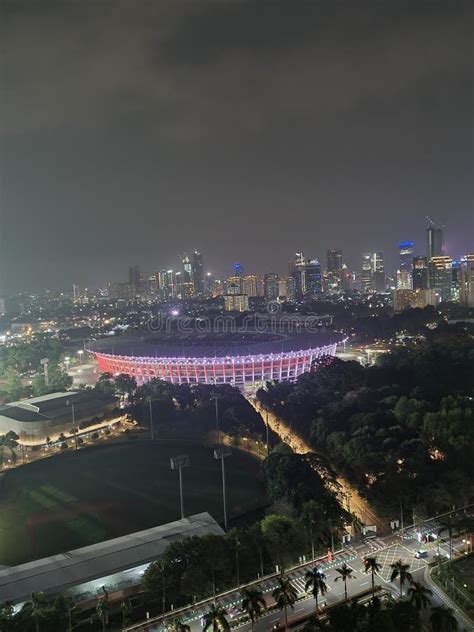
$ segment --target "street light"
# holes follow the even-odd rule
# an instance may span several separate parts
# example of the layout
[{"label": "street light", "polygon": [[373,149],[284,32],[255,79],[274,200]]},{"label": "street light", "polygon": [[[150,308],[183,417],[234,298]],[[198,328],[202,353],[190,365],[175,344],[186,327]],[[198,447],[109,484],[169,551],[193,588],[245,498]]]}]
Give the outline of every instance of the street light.
[{"label": "street light", "polygon": [[84,353],[84,350],[81,349],[77,351],[78,356],[79,354],[79,359],[82,364],[82,357]]},{"label": "street light", "polygon": [[170,458],[170,463],[171,469],[175,470],[177,469],[179,473],[180,500],[181,519],[184,519],[183,489],[182,482],[182,468],[190,466],[190,459],[188,455],[183,454]]},{"label": "street light", "polygon": [[221,459],[222,475],[223,503],[224,515],[224,527],[227,532],[228,526],[227,518],[226,497],[225,474],[225,468],[224,459],[231,455],[231,450],[227,447],[223,446],[215,449],[214,452],[214,458],[217,460]]}]

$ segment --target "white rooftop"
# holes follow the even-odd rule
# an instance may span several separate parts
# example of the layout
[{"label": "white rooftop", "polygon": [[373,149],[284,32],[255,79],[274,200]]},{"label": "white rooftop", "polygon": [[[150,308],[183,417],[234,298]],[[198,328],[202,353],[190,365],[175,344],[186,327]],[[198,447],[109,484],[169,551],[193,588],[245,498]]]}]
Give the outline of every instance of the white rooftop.
[{"label": "white rooftop", "polygon": [[223,535],[223,530],[209,514],[206,512],[163,525],[64,553],[6,569],[0,570],[0,602],[10,601],[21,602],[30,598],[32,592],[42,592],[51,595],[92,580],[108,576],[114,573],[150,562],[160,557],[170,542],[194,536],[210,535]]}]

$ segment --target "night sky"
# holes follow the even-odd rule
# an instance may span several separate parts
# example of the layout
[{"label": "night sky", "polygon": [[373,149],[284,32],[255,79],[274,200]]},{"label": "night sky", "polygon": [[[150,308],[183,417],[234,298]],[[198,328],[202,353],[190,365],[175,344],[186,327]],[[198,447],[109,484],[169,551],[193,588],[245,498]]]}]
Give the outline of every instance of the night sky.
[{"label": "night sky", "polygon": [[230,274],[233,261],[240,261],[247,272],[287,271],[287,261],[297,249],[325,263],[327,248],[342,247],[349,267],[360,270],[363,250],[384,250],[389,269],[395,266],[397,240],[413,239],[423,255],[426,214],[445,223],[447,252],[455,256],[474,249],[473,176],[473,17],[471,0],[419,1],[415,0],[246,2],[77,0],[41,1],[3,0],[0,7],[0,199],[1,263],[0,294],[16,290],[79,285],[100,286],[111,280],[126,280],[128,265],[139,264],[144,271],[177,266],[180,252],[200,249],[205,256],[205,269],[220,275]]}]

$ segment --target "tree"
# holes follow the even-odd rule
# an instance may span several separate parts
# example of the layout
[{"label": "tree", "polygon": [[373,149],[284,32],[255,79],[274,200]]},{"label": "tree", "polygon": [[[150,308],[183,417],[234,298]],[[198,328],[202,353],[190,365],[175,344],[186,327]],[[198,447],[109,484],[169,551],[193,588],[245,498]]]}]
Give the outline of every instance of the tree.
[{"label": "tree", "polygon": [[398,578],[400,587],[400,599],[403,594],[403,585],[406,581],[412,583],[412,576],[409,571],[410,565],[408,564],[404,564],[401,559],[396,562],[390,565],[390,567],[392,570],[390,578],[390,581],[393,582]]},{"label": "tree", "polygon": [[178,618],[176,618],[173,622],[173,628],[174,632],[191,632],[191,626],[190,626],[182,621]]},{"label": "tree", "polygon": [[372,594],[373,598],[375,594],[375,574],[381,571],[381,565],[377,561],[376,557],[368,557],[364,559],[365,573],[371,572]]},{"label": "tree", "polygon": [[314,568],[307,571],[305,575],[306,582],[305,585],[305,590],[311,593],[315,600],[315,608],[316,616],[318,616],[318,598],[320,594],[324,596],[327,591],[327,586],[325,582],[325,577],[324,573],[319,570],[318,566],[315,566]]},{"label": "tree", "polygon": [[344,562],[341,567],[335,569],[338,574],[334,581],[336,582],[341,579],[344,583],[344,590],[345,600],[347,601],[348,597],[347,586],[347,579],[352,579],[353,577],[352,573],[353,569]]},{"label": "tree", "polygon": [[129,617],[132,612],[132,608],[129,597],[128,599],[125,599],[121,602],[120,607],[122,615],[122,627],[124,630],[129,620]]},{"label": "tree", "polygon": [[297,552],[301,550],[301,537],[297,522],[291,517],[272,514],[265,517],[261,522],[261,527],[264,538],[272,557],[277,560],[281,571],[285,562],[294,558]]},{"label": "tree", "polygon": [[31,593],[31,615],[35,624],[35,628],[36,632],[39,632],[40,628],[40,620],[44,617],[46,605],[44,594],[41,592]]},{"label": "tree", "polygon": [[97,600],[96,608],[96,612],[98,617],[102,624],[102,628],[103,632],[105,632],[107,621],[108,623],[108,614],[109,606],[108,602],[106,598],[101,598]]},{"label": "tree", "polygon": [[287,609],[289,605],[293,609],[295,603],[297,599],[297,591],[286,576],[283,575],[278,578],[278,586],[272,591],[272,596],[275,600],[277,607],[284,610],[285,624],[285,629],[288,630],[288,618]]},{"label": "tree", "polygon": [[444,606],[440,606],[431,608],[430,622],[433,632],[456,632],[458,629],[458,625],[453,610]]},{"label": "tree", "polygon": [[410,598],[410,603],[419,611],[427,607],[430,603],[430,596],[432,595],[432,591],[424,586],[420,582],[413,581],[408,591],[408,594]]},{"label": "tree", "polygon": [[120,374],[115,377],[115,388],[118,393],[122,395],[127,394],[130,399],[133,393],[137,387],[136,378],[132,377],[127,374]]},{"label": "tree", "polygon": [[230,625],[227,619],[227,611],[223,608],[214,604],[212,604],[209,612],[204,615],[204,623],[203,632],[207,632],[211,627],[213,632],[230,632]]},{"label": "tree", "polygon": [[248,614],[251,621],[251,628],[253,632],[255,621],[261,616],[263,611],[266,610],[266,603],[263,597],[263,593],[259,590],[250,588],[242,591],[243,598],[242,603],[242,610]]}]

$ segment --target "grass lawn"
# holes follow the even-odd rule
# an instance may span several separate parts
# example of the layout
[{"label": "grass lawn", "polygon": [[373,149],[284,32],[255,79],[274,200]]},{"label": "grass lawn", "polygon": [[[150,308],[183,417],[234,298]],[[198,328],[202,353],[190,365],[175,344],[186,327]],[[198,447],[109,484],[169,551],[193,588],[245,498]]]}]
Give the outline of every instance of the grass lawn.
[{"label": "grass lawn", "polygon": [[[193,445],[162,445],[142,440],[137,442],[96,447],[65,453],[5,472],[0,481],[0,565],[12,565],[57,553],[175,520],[180,518],[178,472],[170,469],[170,456],[184,453],[190,456],[191,466],[183,471],[184,503],[185,513],[189,515],[208,510],[216,520],[221,521],[223,517],[220,461],[216,461],[210,448]],[[251,456],[235,450],[226,460],[227,503],[229,516],[236,516],[259,507],[265,503],[264,489],[258,480],[259,462]]]}]

